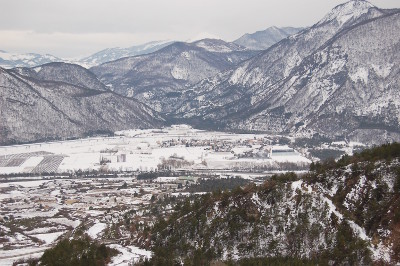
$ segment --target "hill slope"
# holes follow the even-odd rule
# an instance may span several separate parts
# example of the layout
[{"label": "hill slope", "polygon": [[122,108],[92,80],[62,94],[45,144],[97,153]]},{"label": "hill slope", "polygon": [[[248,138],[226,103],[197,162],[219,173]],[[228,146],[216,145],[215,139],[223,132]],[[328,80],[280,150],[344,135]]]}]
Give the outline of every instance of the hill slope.
[{"label": "hill slope", "polygon": [[44,65],[43,68],[6,70],[0,68],[0,145],[43,140],[60,139],[80,137],[97,133],[110,133],[118,130],[130,128],[143,128],[156,127],[161,125],[165,122],[160,115],[141,103],[118,95],[108,90],[98,81],[96,77],[85,69],[78,66],[66,64]]},{"label": "hill slope", "polygon": [[212,261],[218,261],[251,259],[259,257],[271,262],[275,258],[289,258],[294,264],[296,260],[307,259],[322,265],[331,264],[369,265],[375,263],[394,264],[400,262],[400,236],[398,230],[400,223],[400,144],[392,144],[366,151],[351,157],[346,157],[336,163],[332,160],[322,164],[313,165],[312,171],[301,178],[291,173],[273,177],[260,186],[253,185],[230,192],[207,194],[191,203],[189,201],[177,207],[176,212],[167,221],[161,220],[153,227],[152,242],[155,253],[151,263],[170,263],[174,261],[189,261],[206,264]]},{"label": "hill slope", "polygon": [[104,91],[109,91],[109,89],[90,71],[83,67],[79,65],[67,63],[57,62],[55,63],[50,63],[42,65],[37,67],[31,68],[17,68],[10,70],[15,73],[23,76],[32,78],[38,80],[44,80],[51,81],[68,83],[73,85],[97,90]]}]

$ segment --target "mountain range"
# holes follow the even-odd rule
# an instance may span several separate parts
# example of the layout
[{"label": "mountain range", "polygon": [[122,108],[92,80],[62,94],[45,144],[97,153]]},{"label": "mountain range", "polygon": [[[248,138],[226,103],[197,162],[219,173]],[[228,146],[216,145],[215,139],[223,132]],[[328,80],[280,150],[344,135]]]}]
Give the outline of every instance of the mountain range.
[{"label": "mountain range", "polygon": [[233,43],[228,43],[221,40],[211,39],[206,39],[190,43],[176,42],[153,53],[145,55],[124,58],[97,66],[89,69],[99,77],[102,82],[108,86],[115,92],[128,97],[133,97],[149,105],[154,109],[163,113],[170,113],[180,100],[181,94],[192,86],[205,78],[212,76],[224,70],[230,69],[239,63],[252,57],[260,52],[252,51]]},{"label": "mountain range", "polygon": [[[28,142],[43,139],[78,137],[92,132],[137,127],[149,127],[175,122],[185,122],[202,128],[209,127],[231,131],[257,131],[277,133],[287,133],[301,137],[323,136],[332,139],[347,139],[370,143],[378,143],[400,139],[400,97],[399,89],[400,9],[383,10],[363,0],[353,0],[336,7],[317,23],[281,40],[265,50],[256,51],[240,45],[219,40],[207,39],[194,42],[154,43],[133,50],[144,51],[165,45],[162,49],[148,54],[125,57],[87,69],[77,65],[64,63],[52,63],[30,68],[1,69],[1,143]],[[107,58],[107,50],[98,56]],[[32,113],[43,114],[33,118]],[[246,35],[253,38],[260,34]],[[28,126],[32,131],[23,130]]]},{"label": "mountain range", "polygon": [[[55,62],[75,63],[88,68],[103,64],[104,63],[120,59],[126,57],[148,54],[155,52],[175,42],[173,41],[166,40],[164,41],[154,41],[139,45],[135,45],[127,48],[114,47],[105,49],[86,57],[75,59],[66,59],[60,58],[47,54],[44,55],[35,53],[20,54],[14,53],[10,53],[0,50],[0,67],[8,69],[19,67],[33,67],[48,63]],[[268,29],[251,34],[245,34],[233,43],[246,47],[250,50],[263,50],[274,44],[282,39],[299,31],[302,28],[284,27],[286,28],[270,27]]]},{"label": "mountain range", "polygon": [[174,111],[177,117],[189,119],[200,124],[212,121],[220,128],[234,130],[284,132],[307,136],[318,134],[333,138],[349,138],[361,141],[400,139],[399,58],[400,25],[399,10],[384,10],[377,8],[366,1],[350,1],[335,8],[320,21],[313,26],[283,40],[261,53],[231,69],[201,81],[182,95],[182,104]]},{"label": "mountain range", "polygon": [[9,53],[0,50],[0,67],[8,69],[19,67],[34,67],[53,62],[57,62],[74,63],[86,67],[92,67],[107,62],[119,59],[125,57],[133,56],[151,53],[156,51],[174,42],[171,41],[153,41],[145,44],[133,46],[128,48],[121,48],[117,47],[113,48],[108,48],[83,58],[77,59],[63,59],[47,54],[43,55],[34,53],[23,54]]}]

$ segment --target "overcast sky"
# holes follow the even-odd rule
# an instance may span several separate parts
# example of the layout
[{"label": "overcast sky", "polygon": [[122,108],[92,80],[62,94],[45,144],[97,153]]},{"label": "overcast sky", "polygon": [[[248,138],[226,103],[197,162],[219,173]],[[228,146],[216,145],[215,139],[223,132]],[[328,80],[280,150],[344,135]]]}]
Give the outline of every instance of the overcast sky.
[{"label": "overcast sky", "polygon": [[[46,53],[65,58],[85,56],[109,47],[127,47],[155,40],[190,40],[205,36],[213,36],[229,41],[236,39],[245,33],[250,33],[273,26],[290,26],[303,27],[313,25],[334,7],[347,1],[344,0],[191,0],[0,0],[0,50],[21,53],[33,52],[38,53]],[[400,8],[400,0],[370,0],[372,4],[382,8]]]}]

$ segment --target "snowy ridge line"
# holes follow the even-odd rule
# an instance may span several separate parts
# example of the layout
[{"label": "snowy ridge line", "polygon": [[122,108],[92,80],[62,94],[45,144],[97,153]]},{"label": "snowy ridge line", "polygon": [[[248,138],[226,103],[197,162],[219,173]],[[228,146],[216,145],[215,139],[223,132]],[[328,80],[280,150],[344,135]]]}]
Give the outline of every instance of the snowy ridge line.
[{"label": "snowy ridge line", "polygon": [[[310,54],[308,57],[313,58],[311,57],[320,51],[318,50],[323,50],[331,45],[337,41],[335,40],[349,33],[352,30],[359,27],[360,26],[370,23],[377,20],[395,15],[400,14],[400,9],[394,9],[387,13],[380,16],[371,18],[360,22],[345,28],[337,33],[318,49],[316,49],[315,53]],[[307,56],[306,58],[303,60],[306,60]]]},{"label": "snowy ridge line", "polygon": [[335,20],[341,24],[342,25],[351,19],[358,18],[368,12],[370,8],[375,8],[375,6],[370,3],[366,1],[350,1],[348,2],[337,6],[332,10],[320,21],[317,23],[320,24],[325,23],[330,21]]}]

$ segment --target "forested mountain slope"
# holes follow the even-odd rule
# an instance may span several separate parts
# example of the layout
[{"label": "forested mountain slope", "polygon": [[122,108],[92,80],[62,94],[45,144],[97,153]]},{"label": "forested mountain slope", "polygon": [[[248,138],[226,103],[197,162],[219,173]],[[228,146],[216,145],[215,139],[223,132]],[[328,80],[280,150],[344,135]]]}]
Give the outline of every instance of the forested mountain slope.
[{"label": "forested mountain slope", "polygon": [[369,265],[379,263],[392,265],[400,262],[400,237],[398,228],[400,224],[400,144],[394,143],[364,151],[351,157],[347,156],[337,162],[333,161],[313,164],[310,173],[300,176],[290,173],[273,177],[260,186],[251,185],[228,192],[217,192],[205,195],[192,202],[188,201],[176,207],[176,212],[167,220],[160,220],[153,228],[151,242],[155,254],[150,263],[170,263],[184,261],[191,265],[201,264],[206,265],[213,261],[232,261],[241,262],[262,261],[271,263],[279,261],[294,263],[304,262],[323,265],[330,264]]},{"label": "forested mountain slope", "polygon": [[0,69],[0,145],[37,141],[83,137],[89,135],[100,133],[111,133],[117,130],[132,128],[152,128],[162,126],[165,120],[156,112],[140,102],[116,94],[108,90],[99,82],[95,76],[80,66],[57,64],[46,65],[41,68],[8,70]]}]

